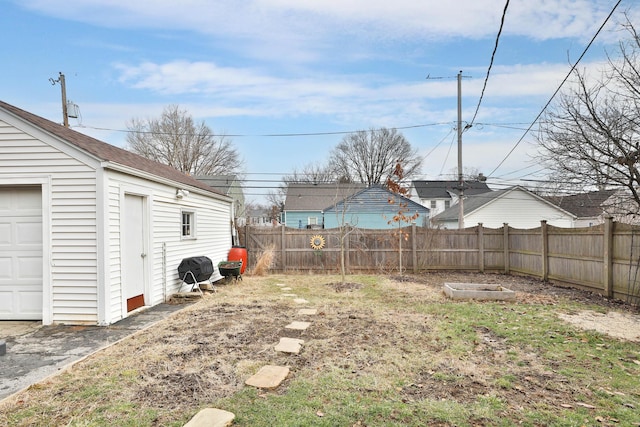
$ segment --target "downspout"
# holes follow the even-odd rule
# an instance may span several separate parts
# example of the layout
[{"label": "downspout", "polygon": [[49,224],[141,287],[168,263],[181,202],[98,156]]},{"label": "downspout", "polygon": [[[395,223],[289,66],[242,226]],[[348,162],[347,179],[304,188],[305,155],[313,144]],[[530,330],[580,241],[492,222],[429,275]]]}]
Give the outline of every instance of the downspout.
[{"label": "downspout", "polygon": [[231,240],[232,246],[240,243],[241,242],[237,242],[237,231],[235,225],[235,201],[232,200],[231,204],[231,211],[230,209],[231,216],[230,220],[231,228]]},{"label": "downspout", "polygon": [[167,258],[166,242],[162,242],[162,271],[163,293],[163,302],[167,302],[167,263],[166,256]]}]

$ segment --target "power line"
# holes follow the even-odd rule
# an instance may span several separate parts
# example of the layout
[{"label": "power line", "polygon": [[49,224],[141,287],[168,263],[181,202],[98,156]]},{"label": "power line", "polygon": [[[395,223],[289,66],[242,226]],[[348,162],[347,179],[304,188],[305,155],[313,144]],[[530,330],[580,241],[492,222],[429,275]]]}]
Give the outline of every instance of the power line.
[{"label": "power line", "polygon": [[[292,133],[258,134],[226,134],[214,135],[214,136],[237,137],[289,137],[312,136],[342,135],[372,130],[370,129],[358,129],[360,130],[342,131],[314,132]],[[75,126],[75,128],[83,128],[104,131],[126,133],[149,134],[156,134],[160,135],[173,134],[170,132],[165,133],[153,131],[143,131],[127,129],[128,130],[82,125]],[[437,122],[435,123],[430,123],[404,126],[394,127],[388,127],[387,129],[403,130],[426,127],[448,125],[451,123],[445,122]],[[183,134],[186,136],[203,136],[200,134]],[[374,131],[379,131],[384,128],[375,128]]]},{"label": "power line", "polygon": [[507,0],[502,14],[499,30],[497,34],[493,51],[491,57],[486,76],[484,82],[480,97],[474,114],[472,119],[468,126],[473,126],[473,124],[479,111],[479,110],[485,91],[494,60],[498,47],[499,41],[503,28],[507,11],[509,4],[509,0]]},{"label": "power line", "polygon": [[622,0],[618,0],[611,11],[606,18],[588,44],[585,48],[580,56],[570,69],[568,73],[555,91],[539,113],[516,143],[499,164],[494,169],[488,176],[491,176],[507,159],[515,150],[518,147],[525,137],[537,122],[566,82],[572,74],[578,64],[586,54],[592,45],[619,5]]}]

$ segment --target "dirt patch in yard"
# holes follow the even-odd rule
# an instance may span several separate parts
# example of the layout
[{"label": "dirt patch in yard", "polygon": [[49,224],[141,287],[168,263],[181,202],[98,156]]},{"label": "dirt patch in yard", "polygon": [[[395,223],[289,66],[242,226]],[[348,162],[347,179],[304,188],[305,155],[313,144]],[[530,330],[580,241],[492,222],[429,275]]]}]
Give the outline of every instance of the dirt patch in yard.
[{"label": "dirt patch in yard", "polygon": [[605,313],[601,313],[589,310],[586,310],[571,314],[559,314],[558,317],[585,330],[593,330],[617,338],[636,342],[640,342],[640,315],[631,313],[611,312]]}]

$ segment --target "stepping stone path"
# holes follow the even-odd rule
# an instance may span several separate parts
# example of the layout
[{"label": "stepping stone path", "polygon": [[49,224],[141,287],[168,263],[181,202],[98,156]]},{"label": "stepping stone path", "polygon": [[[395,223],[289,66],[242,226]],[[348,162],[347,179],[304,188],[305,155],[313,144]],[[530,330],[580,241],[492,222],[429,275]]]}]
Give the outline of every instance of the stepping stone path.
[{"label": "stepping stone path", "polygon": [[234,414],[230,412],[214,408],[205,408],[196,414],[184,427],[225,427],[230,426],[235,418]]},{"label": "stepping stone path", "polygon": [[279,343],[274,348],[276,351],[290,353],[298,354],[301,348],[304,343],[304,340],[293,338],[281,337]]},{"label": "stepping stone path", "polygon": [[311,324],[310,322],[296,321],[295,321],[284,327],[290,329],[296,330],[300,330],[302,331],[307,329]]},{"label": "stepping stone path", "polygon": [[[258,372],[246,380],[245,384],[253,387],[267,389],[275,389],[286,379],[290,371],[289,367],[266,365],[261,368]],[[299,354],[303,344],[304,340],[293,338],[281,337],[279,342],[274,348],[275,351],[288,353]],[[311,322],[298,321],[294,321],[284,328],[303,331],[311,325]],[[283,296],[288,297],[292,297],[295,304],[309,304],[308,300],[301,298],[296,298],[297,295],[292,293],[284,293]],[[298,311],[298,315],[317,315],[317,309],[304,308]],[[218,424],[189,424],[188,427],[220,426]],[[280,287],[283,292],[294,290],[284,284],[279,283],[275,285]],[[220,424],[221,427],[229,424]]]},{"label": "stepping stone path", "polygon": [[259,388],[263,388],[270,389],[277,388],[288,375],[290,370],[288,367],[275,366],[271,365],[266,365],[250,378],[246,380],[245,384]]}]

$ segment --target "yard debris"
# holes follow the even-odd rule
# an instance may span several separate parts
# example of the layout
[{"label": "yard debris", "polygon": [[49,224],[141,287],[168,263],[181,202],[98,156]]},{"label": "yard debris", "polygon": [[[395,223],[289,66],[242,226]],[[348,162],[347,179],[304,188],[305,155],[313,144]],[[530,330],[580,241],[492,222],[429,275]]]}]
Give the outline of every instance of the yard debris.
[{"label": "yard debris", "polygon": [[589,409],[596,409],[596,407],[592,405],[581,402],[576,402],[575,404],[576,406],[580,406]]}]

